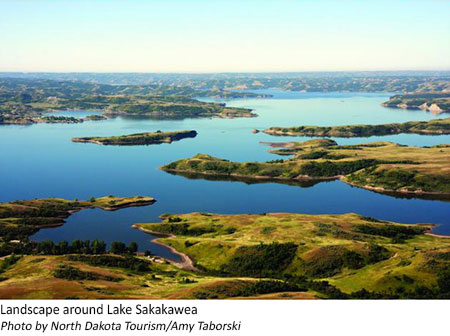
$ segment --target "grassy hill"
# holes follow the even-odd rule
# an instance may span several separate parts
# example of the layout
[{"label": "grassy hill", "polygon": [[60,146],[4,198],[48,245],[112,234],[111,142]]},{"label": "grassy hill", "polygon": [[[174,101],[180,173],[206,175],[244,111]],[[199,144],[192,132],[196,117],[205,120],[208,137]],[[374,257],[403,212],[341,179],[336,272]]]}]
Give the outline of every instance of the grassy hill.
[{"label": "grassy hill", "polygon": [[325,280],[347,294],[363,290],[385,295],[412,297],[425,288],[440,294],[439,284],[446,279],[450,271],[450,239],[431,236],[426,233],[431,229],[431,225],[407,225],[378,220],[355,214],[335,215],[306,215],[287,213],[273,213],[257,215],[223,215],[204,213],[193,213],[177,215],[163,215],[163,223],[146,223],[138,224],[141,229],[172,234],[174,235],[159,240],[190,256],[195,262],[196,266],[206,274],[217,276],[241,276],[257,278],[302,279],[306,278],[321,281]]},{"label": "grassy hill", "polygon": [[388,107],[398,108],[413,109],[418,109],[427,110],[431,112],[436,113],[450,112],[450,92],[419,92],[415,93],[411,93],[400,95],[396,95],[392,97],[381,105]]},{"label": "grassy hill", "polygon": [[390,192],[406,194],[423,195],[432,195],[438,198],[447,199],[450,194],[450,145],[441,145],[429,147],[411,147],[389,142],[378,142],[356,145],[339,146],[333,140],[319,139],[305,142],[271,143],[271,147],[282,147],[282,149],[272,150],[273,153],[293,156],[286,160],[281,159],[264,162],[233,162],[204,154],[200,154],[188,159],[182,159],[163,166],[163,170],[174,173],[193,173],[206,176],[221,176],[260,179],[270,179],[284,181],[340,179],[346,183],[380,192]]},{"label": "grassy hill", "polygon": [[425,135],[437,135],[450,134],[450,118],[425,121],[414,121],[402,123],[397,123],[374,125],[356,125],[334,126],[327,127],[311,126],[303,126],[283,128],[281,127],[271,127],[263,131],[265,133],[277,136],[298,136],[321,137],[365,137],[391,135],[405,133],[409,133]]}]

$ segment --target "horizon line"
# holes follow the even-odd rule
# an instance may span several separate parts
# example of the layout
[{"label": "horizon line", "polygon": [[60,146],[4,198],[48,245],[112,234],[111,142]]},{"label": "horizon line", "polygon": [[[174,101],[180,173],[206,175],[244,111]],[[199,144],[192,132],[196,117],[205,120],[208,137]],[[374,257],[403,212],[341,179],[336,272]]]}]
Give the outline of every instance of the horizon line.
[{"label": "horizon line", "polygon": [[353,72],[357,73],[366,72],[450,72],[450,68],[446,69],[399,69],[377,70],[303,70],[281,71],[172,71],[122,71],[56,71],[34,70],[8,71],[0,70],[0,73],[19,73],[23,74],[36,73],[47,73],[51,74],[72,73],[89,73],[106,74],[110,73],[123,74],[129,73],[142,74],[262,74],[275,73],[279,74],[300,73],[338,73]]}]

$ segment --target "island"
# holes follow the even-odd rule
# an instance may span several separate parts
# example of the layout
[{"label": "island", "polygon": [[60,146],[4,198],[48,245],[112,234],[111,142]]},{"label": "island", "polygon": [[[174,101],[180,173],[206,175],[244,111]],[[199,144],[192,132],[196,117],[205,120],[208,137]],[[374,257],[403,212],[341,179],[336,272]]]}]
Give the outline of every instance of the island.
[{"label": "island", "polygon": [[197,136],[197,132],[194,130],[185,130],[183,131],[161,132],[161,131],[141,133],[126,135],[119,136],[99,137],[87,137],[73,138],[72,141],[75,142],[89,143],[93,143],[101,145],[116,145],[121,146],[144,145],[159,144],[166,143],[170,143],[174,141],[178,141],[187,138],[193,138]]},{"label": "island", "polygon": [[85,117],[84,119],[86,120],[93,121],[98,121],[107,120],[107,117],[103,115],[99,115],[95,114],[94,115],[90,115]]},{"label": "island", "polygon": [[443,119],[436,119],[428,121],[413,121],[402,123],[395,123],[375,125],[369,125],[359,124],[355,125],[335,126],[324,127],[316,126],[281,127],[271,127],[263,131],[264,133],[276,136],[297,136],[320,137],[360,137],[381,136],[408,133],[424,135],[441,135],[450,134],[450,117]]},{"label": "island", "polygon": [[104,114],[111,116],[140,116],[153,117],[159,119],[180,119],[187,118],[210,117],[229,118],[246,117],[248,118],[257,117],[257,114],[253,113],[251,109],[231,107],[227,107],[225,103],[216,103],[204,102],[189,98],[179,97],[128,97],[118,104],[110,103],[105,109]]},{"label": "island", "polygon": [[273,154],[291,155],[292,158],[285,160],[281,159],[264,162],[233,162],[204,154],[198,154],[192,158],[179,160],[165,165],[160,169],[173,173],[193,173],[206,176],[221,176],[260,179],[270,179],[276,181],[316,180],[317,181],[338,179],[351,185],[383,193],[404,194],[414,195],[414,197],[427,197],[432,196],[439,199],[448,200],[450,193],[450,145],[440,145],[428,147],[411,147],[389,142],[377,142],[355,145],[338,145],[335,141],[328,139],[319,139],[303,142],[281,143],[271,143],[271,147],[283,147],[278,150],[272,150]]},{"label": "island", "polygon": [[442,92],[425,92],[410,93],[401,95],[397,95],[393,96],[387,101],[381,104],[382,106],[394,108],[413,109],[419,109],[429,111],[433,113],[438,114],[446,112],[450,112],[450,91],[444,91]]},{"label": "island", "polygon": [[[79,123],[84,120],[95,121],[104,120],[108,116],[145,117],[160,119],[165,118],[174,119],[216,117],[223,118],[254,117],[258,116],[250,109],[229,107],[224,103],[212,102],[204,102],[192,97],[224,97],[228,98],[245,97],[267,97],[267,95],[248,92],[239,93],[221,89],[197,90],[190,87],[155,86],[151,85],[103,85],[72,81],[63,81],[32,79],[27,80],[16,78],[0,78],[0,124],[66,123]],[[92,115],[85,118],[46,116],[47,112],[58,112],[67,110],[101,111],[104,115]]]}]

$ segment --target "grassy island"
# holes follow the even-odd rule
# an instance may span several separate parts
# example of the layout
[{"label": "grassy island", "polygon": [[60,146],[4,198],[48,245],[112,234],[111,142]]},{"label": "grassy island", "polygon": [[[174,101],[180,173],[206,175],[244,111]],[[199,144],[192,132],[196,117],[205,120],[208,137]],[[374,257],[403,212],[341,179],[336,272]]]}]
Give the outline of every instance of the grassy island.
[{"label": "grassy island", "polygon": [[107,120],[107,117],[106,117],[102,115],[89,115],[84,118],[85,120],[94,121],[98,121]]},{"label": "grassy island", "polygon": [[72,141],[74,142],[93,143],[103,145],[117,145],[121,146],[140,145],[146,145],[166,143],[170,143],[174,141],[178,141],[185,138],[192,138],[196,137],[197,133],[195,130],[187,130],[183,131],[163,132],[159,131],[155,132],[140,133],[120,136],[100,137],[89,137],[73,138]]},{"label": "grassy island", "polygon": [[181,97],[129,97],[119,104],[111,104],[107,106],[104,113],[107,115],[140,116],[144,116],[158,118],[186,118],[209,117],[229,118],[244,117],[256,117],[257,115],[251,111],[251,109],[228,107],[223,103],[212,103],[202,102],[194,99]]},{"label": "grassy island", "polygon": [[419,197],[432,195],[437,198],[447,199],[450,195],[450,145],[441,145],[429,147],[411,147],[389,142],[378,142],[356,145],[341,146],[331,140],[320,139],[303,142],[296,142],[276,144],[272,144],[273,147],[284,147],[273,151],[275,154],[292,155],[289,160],[274,160],[266,162],[233,162],[204,154],[200,154],[188,159],[182,159],[163,166],[163,170],[174,173],[192,173],[208,176],[221,176],[260,179],[270,179],[283,181],[340,179],[345,182],[356,186],[380,192],[390,193],[409,194]]},{"label": "grassy island", "polygon": [[411,133],[425,135],[437,135],[450,134],[450,118],[438,119],[427,121],[413,121],[402,123],[397,123],[374,125],[351,125],[326,127],[312,126],[303,126],[283,128],[281,127],[271,127],[263,131],[265,133],[277,136],[298,136],[321,137],[365,137],[391,135],[405,133]]},{"label": "grassy island", "polygon": [[381,105],[388,107],[408,109],[420,109],[429,111],[437,114],[445,112],[450,112],[450,92],[440,92],[422,93],[412,93],[400,95],[396,95],[392,97]]}]

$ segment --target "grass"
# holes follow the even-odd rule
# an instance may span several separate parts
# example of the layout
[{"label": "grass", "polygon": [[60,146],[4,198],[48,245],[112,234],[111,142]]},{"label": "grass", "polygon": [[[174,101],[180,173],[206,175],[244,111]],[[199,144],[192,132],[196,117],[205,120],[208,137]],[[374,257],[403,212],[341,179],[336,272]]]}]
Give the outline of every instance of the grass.
[{"label": "grass", "polygon": [[39,230],[39,228],[45,227],[62,225],[64,221],[71,213],[88,208],[100,208],[106,210],[114,210],[131,206],[149,205],[155,202],[155,198],[144,196],[124,197],[107,196],[96,198],[92,197],[89,201],[68,200],[56,198],[40,199],[20,201],[15,201],[7,203],[0,203],[0,236],[3,241],[18,240],[22,240]]},{"label": "grass", "polygon": [[[79,255],[24,255],[5,262],[0,283],[0,298],[86,298],[90,299],[119,298],[150,299],[154,298],[179,299],[269,298],[274,299],[333,297],[340,291],[344,293],[354,293],[363,289],[386,295],[410,292],[425,287],[432,291],[439,288],[438,282],[442,273],[450,270],[450,239],[423,234],[432,227],[427,224],[407,225],[378,220],[351,213],[342,215],[308,215],[285,213],[226,215],[203,213],[164,215],[162,223],[142,223],[137,225],[144,229],[154,231],[166,226],[171,228],[165,232],[176,232],[176,236],[160,238],[161,242],[170,245],[193,259],[199,271],[184,271],[168,263],[160,263],[144,257],[134,257],[133,262],[125,257],[108,254],[100,257]],[[411,233],[399,241],[393,239],[396,231]],[[361,230],[361,227],[371,227],[379,230]],[[327,281],[336,289],[320,281]]]},{"label": "grass", "polygon": [[400,95],[396,95],[392,97],[387,101],[382,104],[382,105],[387,107],[415,109],[421,109],[428,110],[439,113],[444,112],[450,111],[450,94],[447,92],[437,92],[423,93],[417,92],[419,93],[412,93]]},{"label": "grass", "polygon": [[[257,280],[246,278],[220,278],[199,273],[194,273],[181,270],[169,264],[152,263],[151,270],[147,272],[130,272],[130,270],[117,267],[105,267],[93,266],[85,262],[75,261],[68,256],[24,256],[1,275],[8,279],[0,282],[0,299],[31,299],[62,299],[66,298],[95,299],[191,299],[200,298],[201,293],[216,293],[220,298],[258,296],[258,287],[253,285]],[[314,298],[313,294],[309,294],[294,292],[293,295],[303,298]],[[269,292],[275,299],[278,295]],[[281,290],[284,288],[280,286],[274,289]]]},{"label": "grass", "polygon": [[170,143],[174,141],[178,141],[185,138],[192,138],[196,136],[197,132],[193,130],[186,130],[184,131],[162,132],[161,131],[153,132],[140,133],[127,135],[118,136],[102,137],[91,137],[73,138],[72,141],[75,142],[87,142],[99,144],[104,145],[145,145],[166,143]]},{"label": "grass", "polygon": [[[163,223],[141,223],[140,227],[150,230],[166,225],[186,225],[192,230],[201,227],[220,227],[220,230],[193,236],[187,231],[182,235],[159,239],[163,242],[190,256],[206,274],[260,277],[265,274],[254,273],[258,270],[260,254],[266,260],[264,267],[271,270],[271,277],[287,278],[305,276],[328,281],[343,291],[349,293],[364,289],[388,293],[395,293],[399,290],[413,290],[419,286],[435,288],[439,272],[446,269],[448,264],[436,266],[437,257],[433,253],[450,251],[450,240],[423,234],[431,225],[407,225],[375,220],[355,214],[335,215],[306,215],[283,213],[277,213],[261,215],[224,215],[193,213],[173,216],[181,220],[170,224],[170,215],[164,216]],[[289,244],[295,246],[294,255],[279,261],[272,259],[273,253],[257,252],[266,246],[270,246],[275,242],[280,245]],[[380,228],[382,233],[388,227],[392,228],[392,232],[409,229],[415,233],[400,241],[393,240],[392,234],[384,235],[361,232],[361,226]],[[269,235],[265,233],[267,227],[277,228]],[[227,234],[226,228],[233,228],[233,233]],[[271,260],[275,260],[272,266]]]},{"label": "grass", "polygon": [[426,135],[435,135],[450,134],[450,118],[438,119],[427,121],[413,121],[402,123],[397,123],[374,125],[366,125],[362,124],[356,125],[334,126],[327,127],[311,126],[303,126],[283,128],[281,127],[271,127],[263,131],[268,134],[282,136],[300,136],[323,137],[362,137],[379,136],[406,133],[410,133]]},{"label": "grass", "polygon": [[319,180],[340,178],[345,182],[358,186],[383,192],[387,191],[403,193],[410,192],[416,195],[427,194],[434,194],[445,199],[450,193],[450,145],[440,145],[429,147],[411,147],[389,142],[378,142],[356,145],[339,146],[333,140],[319,139],[314,141],[282,143],[271,143],[272,147],[282,147],[282,149],[271,150],[272,153],[293,156],[288,160],[278,160],[266,162],[233,162],[204,154],[200,154],[188,159],[182,159],[168,164],[160,168],[166,171],[176,173],[190,173],[201,174],[205,176],[223,176],[296,181],[301,180]]}]

